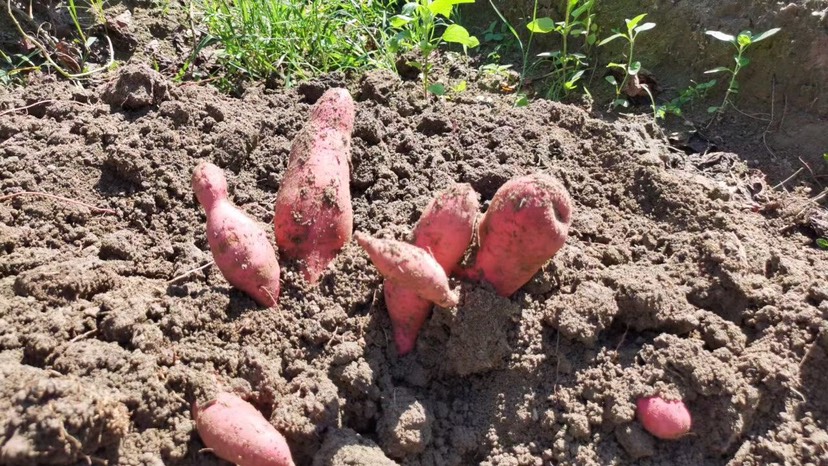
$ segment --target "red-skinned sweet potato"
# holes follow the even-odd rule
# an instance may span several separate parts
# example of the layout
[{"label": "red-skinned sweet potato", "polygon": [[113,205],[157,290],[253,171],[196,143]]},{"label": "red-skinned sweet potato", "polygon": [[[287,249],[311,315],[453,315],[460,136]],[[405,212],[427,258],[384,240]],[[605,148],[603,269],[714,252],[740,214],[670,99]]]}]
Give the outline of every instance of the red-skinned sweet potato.
[{"label": "red-skinned sweet potato", "polygon": [[379,239],[359,232],[354,235],[355,240],[367,253],[372,262],[385,278],[394,282],[401,287],[415,291],[420,297],[434,303],[447,308],[456,306],[460,300],[458,294],[450,288],[447,277],[443,269],[427,251],[410,244],[395,240]]},{"label": "red-skinned sweet potato", "polygon": [[207,219],[206,229],[208,242],[216,265],[230,284],[245,292],[261,305],[270,307],[276,305],[280,290],[280,269],[276,253],[262,226],[245,214],[228,200],[226,177],[220,168],[208,162],[202,162],[195,168],[192,178],[192,186],[199,203],[205,208]]},{"label": "red-skinned sweet potato", "polygon": [[472,279],[483,280],[493,285],[499,295],[510,296],[531,279],[537,272],[563,245],[567,236],[571,220],[571,201],[568,193],[562,184],[552,176],[544,174],[535,174],[515,178],[504,184],[496,193],[478,227],[478,237],[479,247],[472,268],[466,273]]},{"label": "red-skinned sweet potato", "polygon": [[638,399],[636,405],[636,414],[645,429],[657,438],[668,440],[674,440],[682,437],[690,431],[692,423],[690,412],[681,400],[666,400],[658,396]]},{"label": "red-skinned sweet potato", "polygon": [[350,189],[350,166],[351,134],[354,122],[355,104],[346,89],[330,89],[324,93],[312,109],[310,119],[292,143],[288,167],[279,190],[275,204],[274,226],[278,248],[284,257],[300,261],[304,277],[311,284],[317,283],[321,275],[343,246],[351,240],[353,217]]},{"label": "red-skinned sweet potato", "polygon": [[236,395],[228,392],[219,392],[215,399],[202,405],[195,404],[193,412],[197,430],[204,444],[218,457],[241,466],[293,466],[294,462],[285,438],[267,420],[256,408]]},{"label": "red-skinned sweet potato", "polygon": [[[456,184],[437,195],[425,208],[413,232],[413,244],[429,252],[448,275],[460,260],[471,242],[475,221],[479,212],[479,196],[469,184]],[[416,291],[400,286],[390,280],[386,279],[383,286],[385,302],[391,320],[396,348],[399,355],[404,355],[413,350],[419,332],[432,309],[432,303],[420,297]]]}]

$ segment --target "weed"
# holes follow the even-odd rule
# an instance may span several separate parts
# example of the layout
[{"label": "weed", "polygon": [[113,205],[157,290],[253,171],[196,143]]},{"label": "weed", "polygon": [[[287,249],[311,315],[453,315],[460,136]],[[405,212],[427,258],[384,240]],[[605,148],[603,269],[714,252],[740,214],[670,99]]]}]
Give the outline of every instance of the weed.
[{"label": "weed", "polygon": [[720,114],[723,113],[728,105],[733,106],[732,96],[739,92],[739,86],[737,78],[739,72],[750,63],[750,59],[743,55],[750,46],[772,36],[781,30],[781,28],[773,28],[755,36],[749,31],[742,31],[736,36],[717,31],[706,31],[707,34],[718,40],[732,44],[736,49],[737,53],[734,57],[735,63],[732,68],[722,66],[704,72],[710,74],[723,72],[730,73],[731,77],[728,87],[721,105],[709,107],[708,112]]},{"label": "weed", "polygon": [[[624,39],[628,45],[626,63],[618,63],[612,62],[607,65],[608,68],[618,70],[624,75],[620,83],[615,75],[610,74],[605,78],[615,89],[615,98],[612,103],[613,107],[621,106],[628,107],[629,103],[627,99],[621,97],[622,92],[629,94],[637,94],[639,87],[649,94],[652,101],[652,96],[650,91],[646,85],[641,85],[638,80],[638,74],[641,69],[641,63],[634,60],[635,41],[640,33],[654,28],[657,24],[650,22],[639,24],[646,17],[646,13],[637,16],[632,19],[625,19],[626,29],[624,32],[617,29],[613,30],[614,34],[604,39],[597,46],[603,46],[617,39]],[[635,92],[628,92],[633,89]]]},{"label": "weed", "polygon": [[392,42],[392,50],[398,52],[408,50],[416,50],[420,58],[408,64],[420,70],[424,93],[427,97],[429,91],[439,91],[441,86],[431,84],[429,78],[432,66],[429,60],[432,54],[443,43],[455,43],[463,46],[464,51],[468,48],[476,48],[479,44],[479,40],[473,36],[462,26],[452,21],[455,5],[463,3],[474,3],[475,0],[419,0],[404,4],[401,14],[396,15],[391,18],[391,26],[398,31]]},{"label": "weed", "polygon": [[15,84],[19,84],[23,83],[22,76],[24,72],[36,70],[40,68],[31,60],[37,52],[26,55],[19,54],[9,55],[0,50],[0,85],[7,86],[11,86]]},{"label": "weed", "polygon": [[356,70],[371,67],[394,68],[385,33],[392,0],[200,0],[209,37],[197,45],[196,49],[218,41],[220,45],[220,59],[229,71],[229,78],[278,79],[288,86],[299,80],[321,73],[339,70]]},{"label": "weed", "polygon": [[677,116],[681,116],[683,112],[682,108],[687,105],[697,100],[704,98],[709,90],[716,85],[717,81],[716,79],[701,83],[694,83],[690,86],[682,91],[680,95],[665,104],[658,106],[656,110],[656,118],[665,119],[668,114],[672,114]]},{"label": "weed", "polygon": [[824,250],[828,250],[828,239],[824,238],[818,238],[816,241],[817,246],[822,249]]},{"label": "weed", "polygon": [[596,39],[595,33],[597,29],[592,11],[596,0],[566,0],[566,7],[563,21],[556,22],[549,17],[537,18],[526,25],[532,33],[539,34],[555,33],[561,37],[561,50],[542,53],[537,56],[542,59],[550,60],[552,65],[552,72],[545,76],[553,78],[546,97],[555,100],[560,100],[577,88],[577,84],[588,67],[585,54],[570,52],[569,37],[583,37],[585,47],[594,44]]}]

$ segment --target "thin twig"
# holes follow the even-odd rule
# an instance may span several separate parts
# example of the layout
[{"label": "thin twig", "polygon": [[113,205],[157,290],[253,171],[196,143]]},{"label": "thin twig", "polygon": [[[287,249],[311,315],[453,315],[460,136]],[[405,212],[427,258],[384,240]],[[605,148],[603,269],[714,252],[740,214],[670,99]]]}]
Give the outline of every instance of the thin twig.
[{"label": "thin twig", "polygon": [[214,261],[211,261],[197,268],[192,269],[166,282],[166,284],[171,284],[177,281],[190,275],[206,268],[214,264]]},{"label": "thin twig", "polygon": [[775,95],[775,90],[776,80],[775,75],[772,78],[772,82],[771,111],[770,120],[767,125],[762,135],[762,140],[765,147],[768,152],[775,161],[776,155],[770,148],[767,142],[767,135],[770,131],[770,128],[773,123],[774,119]]},{"label": "thin twig", "polygon": [[26,106],[13,108],[0,112],[0,116],[5,116],[5,115],[28,109],[39,105],[58,102],[58,100],[54,99],[48,99],[46,100],[39,101]]},{"label": "thin twig", "polygon": [[68,198],[43,192],[38,192],[24,191],[3,196],[0,196],[0,202],[20,196],[27,195],[44,197],[64,202],[83,206],[88,208],[91,210],[107,214],[117,215],[116,211],[111,209],[101,208],[92,205]]},{"label": "thin twig", "polygon": [[802,167],[793,174],[778,184],[773,187],[772,190],[775,190],[782,186],[793,179],[794,178],[805,169]]}]

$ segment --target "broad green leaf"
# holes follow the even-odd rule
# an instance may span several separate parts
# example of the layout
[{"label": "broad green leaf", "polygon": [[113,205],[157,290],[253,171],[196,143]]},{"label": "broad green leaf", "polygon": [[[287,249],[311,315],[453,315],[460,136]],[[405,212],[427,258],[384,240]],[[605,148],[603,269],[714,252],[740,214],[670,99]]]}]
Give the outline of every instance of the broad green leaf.
[{"label": "broad green leaf", "polygon": [[604,39],[598,43],[598,46],[602,46],[618,38],[625,37],[626,37],[624,34],[620,33],[616,33]]},{"label": "broad green leaf", "polygon": [[722,72],[730,72],[732,71],[728,68],[724,67],[719,67],[703,72],[706,74],[710,74]]},{"label": "broad green leaf", "polygon": [[737,44],[742,47],[744,47],[749,46],[752,42],[752,36],[750,32],[748,31],[742,31],[737,37]]},{"label": "broad green leaf", "polygon": [[390,23],[392,27],[397,29],[401,28],[413,20],[413,17],[405,15],[396,15],[390,18]]},{"label": "broad green leaf", "polygon": [[709,31],[708,29],[705,33],[721,41],[735,43],[736,38],[732,35],[717,31]]},{"label": "broad green leaf", "polygon": [[710,106],[712,107],[708,107],[707,112],[710,113],[714,113],[718,111],[719,111],[720,107],[718,106]]},{"label": "broad green leaf", "polygon": [[574,10],[572,11],[571,16],[576,19],[582,14],[590,7],[592,2],[590,1],[591,2],[586,2]]},{"label": "broad green leaf", "polygon": [[816,241],[817,246],[822,249],[827,250],[828,250],[828,239],[824,238],[818,238]]},{"label": "broad green leaf", "polygon": [[419,9],[420,5],[416,2],[409,2],[404,5],[401,11],[402,16],[403,15],[410,16],[415,16],[418,9]]},{"label": "broad green leaf", "polygon": [[634,61],[630,66],[627,71],[629,75],[633,76],[638,74],[641,68],[641,64],[640,61]]},{"label": "broad green leaf", "polygon": [[435,0],[428,5],[429,11],[434,15],[441,15],[447,18],[450,18],[454,3],[450,0]]},{"label": "broad green leaf", "polygon": [[427,87],[428,91],[435,95],[440,96],[445,95],[446,91],[444,84],[436,83],[429,86]]},{"label": "broad green leaf", "polygon": [[774,28],[757,35],[759,36],[754,36],[752,39],[753,43],[755,43],[770,37],[774,35],[782,29],[780,28]]},{"label": "broad green leaf", "polygon": [[636,27],[634,30],[637,33],[653,29],[656,25],[656,24],[652,22],[648,22]]},{"label": "broad green leaf", "polygon": [[645,13],[639,15],[632,19],[625,19],[625,21],[628,31],[632,32],[634,29],[638,24],[647,14]]},{"label": "broad green leaf", "polygon": [[449,25],[444,32],[442,37],[445,42],[456,43],[471,47],[472,38],[468,32],[464,27],[457,24]]},{"label": "broad green leaf", "polygon": [[459,93],[465,91],[467,88],[467,83],[465,80],[461,80],[457,85],[455,85],[452,89],[454,92]]},{"label": "broad green leaf", "polygon": [[571,10],[577,4],[579,0],[568,0],[568,4],[567,9]]},{"label": "broad green leaf", "polygon": [[629,106],[629,102],[625,99],[617,99],[613,101],[613,106],[620,106],[625,108]]},{"label": "broad green leaf", "polygon": [[597,36],[593,33],[592,33],[587,36],[587,42],[589,45],[593,45],[595,44],[597,40]]},{"label": "broad green leaf", "polygon": [[531,22],[527,24],[527,28],[534,33],[549,33],[555,29],[555,22],[551,18],[547,17],[538,18]]},{"label": "broad green leaf", "polygon": [[608,63],[607,66],[609,68],[616,68],[626,70],[626,64],[611,62],[612,63]]},{"label": "broad green leaf", "polygon": [[737,64],[741,67],[745,67],[746,66],[750,63],[750,59],[747,57],[741,56],[743,57],[735,57],[735,60]]},{"label": "broad green leaf", "polygon": [[609,83],[614,86],[616,86],[618,85],[617,81],[615,77],[611,75],[609,75],[605,77],[605,80]]},{"label": "broad green leaf", "polygon": [[581,70],[572,75],[572,76],[567,83],[568,84],[572,84],[573,89],[574,88],[574,84],[581,78],[585,71],[586,70]]},{"label": "broad green leaf", "polygon": [[514,105],[517,107],[523,107],[528,106],[529,102],[529,101],[526,95],[518,95]]}]

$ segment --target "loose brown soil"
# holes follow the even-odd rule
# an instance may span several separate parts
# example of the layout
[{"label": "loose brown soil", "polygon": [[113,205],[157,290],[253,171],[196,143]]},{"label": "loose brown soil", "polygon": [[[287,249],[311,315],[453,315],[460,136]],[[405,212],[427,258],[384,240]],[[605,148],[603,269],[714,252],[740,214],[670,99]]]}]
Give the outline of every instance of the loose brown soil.
[{"label": "loose brown soil", "polygon": [[[29,190],[64,196],[110,212],[30,194],[0,200],[0,464],[56,464],[191,465],[223,464],[202,445],[191,418],[191,403],[222,386],[244,395],[286,435],[297,464],[520,465],[561,464],[828,464],[828,396],[825,390],[828,348],[828,253],[814,248],[814,237],[828,221],[805,193],[779,194],[732,153],[686,155],[673,149],[646,118],[604,122],[583,108],[544,101],[514,109],[511,98],[482,92],[476,76],[463,68],[474,89],[448,100],[424,101],[418,85],[378,71],[353,80],[334,75],[289,91],[252,87],[235,99],[206,86],[173,83],[144,65],[132,64],[85,90],[48,77],[0,97],[0,197]],[[291,143],[322,90],[346,85],[358,101],[351,184],[357,230],[404,240],[432,195],[454,182],[470,182],[486,202],[512,176],[545,171],[561,179],[575,204],[573,228],[565,246],[531,282],[509,299],[496,296],[487,286],[455,280],[463,299],[457,309],[435,309],[412,354],[401,358],[395,352],[378,274],[359,247],[349,244],[314,289],[303,283],[294,264],[285,264],[280,307],[266,310],[227,284],[214,266],[198,269],[211,260],[204,230],[205,218],[190,189],[190,173],[200,159],[212,161],[227,170],[233,203],[268,225]],[[678,441],[656,441],[634,419],[635,398],[656,393],[685,399],[694,417],[692,433]]]}]

